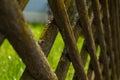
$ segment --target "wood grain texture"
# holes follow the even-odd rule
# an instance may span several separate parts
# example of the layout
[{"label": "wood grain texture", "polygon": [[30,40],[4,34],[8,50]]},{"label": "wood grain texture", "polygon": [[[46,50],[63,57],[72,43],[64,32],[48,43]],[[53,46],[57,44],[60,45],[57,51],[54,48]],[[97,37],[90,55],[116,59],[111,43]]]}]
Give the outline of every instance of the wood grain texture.
[{"label": "wood grain texture", "polygon": [[65,47],[66,45],[67,50],[69,53],[70,58],[74,67],[76,71],[77,75],[79,75],[80,80],[87,80],[87,77],[84,71],[82,61],[81,63],[81,58],[80,58],[78,50],[76,44],[76,42],[73,31],[72,30],[70,22],[68,18],[68,17],[65,7],[63,0],[48,0],[50,6],[56,21],[57,25],[59,25],[58,27],[61,34],[65,43]]},{"label": "wood grain texture", "polygon": [[91,63],[94,71],[95,71],[95,75],[97,78],[97,80],[102,80],[101,71],[100,70],[100,66],[96,56],[96,50],[95,43],[93,37],[92,31],[90,23],[89,14],[88,16],[88,11],[85,0],[75,0],[76,2],[76,4],[79,15],[81,21],[80,21],[82,25],[83,34],[84,34],[86,42],[88,49],[91,59]]},{"label": "wood grain texture", "polygon": [[11,1],[9,0],[1,0],[0,5],[1,5],[0,10],[1,11],[0,14],[0,22],[3,22],[0,25],[0,32],[2,32],[6,37],[12,45],[14,48],[18,53],[18,54],[22,59],[26,66],[26,67],[28,70],[31,76],[36,80],[57,80],[57,77],[56,76],[50,67],[47,60],[44,55],[44,54],[41,49],[39,45],[38,44],[34,39],[33,35],[29,27],[28,26],[28,25],[23,16],[21,10],[20,10],[18,5],[16,1],[16,0]]}]

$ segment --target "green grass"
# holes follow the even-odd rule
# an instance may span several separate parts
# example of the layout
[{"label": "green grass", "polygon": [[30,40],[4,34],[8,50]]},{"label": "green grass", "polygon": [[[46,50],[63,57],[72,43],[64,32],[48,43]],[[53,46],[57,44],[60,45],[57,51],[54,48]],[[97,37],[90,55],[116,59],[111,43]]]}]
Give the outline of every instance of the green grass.
[{"label": "green grass", "polygon": [[[0,80],[19,80],[21,75],[22,75],[23,72],[25,68],[25,66],[22,61],[17,54],[10,44],[6,39],[0,48]],[[42,24],[38,25],[30,25],[31,29],[32,27],[32,32],[36,35],[34,35],[36,40],[36,42],[39,38],[42,31],[44,25]]]},{"label": "green grass", "polygon": [[[19,80],[25,68],[25,66],[22,61],[17,54],[10,44],[6,39],[3,44],[0,48],[0,80]],[[48,56],[48,60],[53,70],[55,71],[57,65],[60,58],[61,54],[63,50],[64,44],[60,34],[60,32],[57,36],[57,37],[50,52],[50,55]],[[35,37],[36,41],[38,41],[38,39],[39,39],[43,29],[45,25],[43,24],[36,25],[32,24],[30,24],[30,26],[32,29],[32,31]],[[72,64],[71,65],[67,75],[67,79],[65,80],[72,80],[72,77],[74,73],[74,70]],[[83,38],[79,38],[78,42],[77,46],[78,44],[79,51],[80,51],[82,46],[83,40]]]},{"label": "green grass", "polygon": [[19,78],[21,75],[23,71],[25,66],[24,65],[22,62],[22,61],[18,56],[12,47],[6,39],[0,49],[0,80],[19,80]]}]

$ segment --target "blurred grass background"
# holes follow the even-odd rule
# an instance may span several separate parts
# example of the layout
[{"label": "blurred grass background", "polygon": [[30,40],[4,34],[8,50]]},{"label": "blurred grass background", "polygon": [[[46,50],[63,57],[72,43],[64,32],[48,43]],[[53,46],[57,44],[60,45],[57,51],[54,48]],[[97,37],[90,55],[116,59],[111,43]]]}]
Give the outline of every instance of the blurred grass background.
[{"label": "blurred grass background", "polygon": [[[16,51],[15,51],[7,40],[6,39],[0,48],[0,80],[19,80],[25,68],[25,66],[22,61],[17,54]],[[60,33],[59,33],[50,52],[50,55],[48,56],[48,60],[50,64],[53,69],[54,70],[55,70],[59,60],[62,52],[63,50],[64,44],[62,39]],[[36,41],[38,41],[45,25],[43,24],[37,24],[39,25],[34,24],[30,24],[30,26],[35,37]],[[67,73],[67,77],[66,80],[72,80],[72,77],[74,73],[74,70],[71,64],[68,74]],[[84,40],[83,38],[79,38],[78,42],[77,46],[78,44],[79,51],[80,51]]]}]

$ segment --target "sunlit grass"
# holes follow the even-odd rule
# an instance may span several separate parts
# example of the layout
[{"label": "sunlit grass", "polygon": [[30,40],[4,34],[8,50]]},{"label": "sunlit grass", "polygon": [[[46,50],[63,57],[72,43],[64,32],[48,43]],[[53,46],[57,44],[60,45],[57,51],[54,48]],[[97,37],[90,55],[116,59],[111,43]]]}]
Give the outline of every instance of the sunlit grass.
[{"label": "sunlit grass", "polygon": [[54,71],[55,71],[56,68],[59,61],[61,55],[64,47],[64,43],[60,34],[59,32],[58,34],[52,48],[48,57],[48,60],[50,64]]},{"label": "sunlit grass", "polygon": [[12,47],[6,39],[0,49],[0,80],[19,80],[19,78],[21,75],[23,71],[25,66],[24,65],[22,62],[22,61],[18,56]]}]

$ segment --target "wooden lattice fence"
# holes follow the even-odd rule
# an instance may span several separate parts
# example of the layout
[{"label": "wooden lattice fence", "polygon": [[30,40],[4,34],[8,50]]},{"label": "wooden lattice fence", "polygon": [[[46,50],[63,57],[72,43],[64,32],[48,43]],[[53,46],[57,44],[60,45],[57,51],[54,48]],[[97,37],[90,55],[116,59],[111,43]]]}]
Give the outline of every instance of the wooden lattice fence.
[{"label": "wooden lattice fence", "polygon": [[[40,39],[37,43],[34,39],[33,35],[27,23],[22,14],[22,10],[23,10],[28,1],[29,0],[1,0],[0,3],[0,44],[1,46],[3,42],[6,37],[22,59],[26,66],[26,68],[21,78],[21,80],[65,80],[71,61],[75,71],[75,73],[73,79],[74,80],[120,80],[120,46],[120,0],[65,0],[48,0],[52,13],[53,17],[45,28]],[[64,41],[65,46],[60,59],[56,70],[54,74],[46,58],[48,56],[52,46],[58,33],[59,32],[60,32]],[[81,52],[78,51],[77,42],[79,37],[80,37],[82,36],[84,37],[84,41]],[[87,73],[84,69],[88,56],[90,56],[90,64]],[[97,56],[96,51],[98,47],[99,45],[101,50],[100,55],[97,59]]]}]

